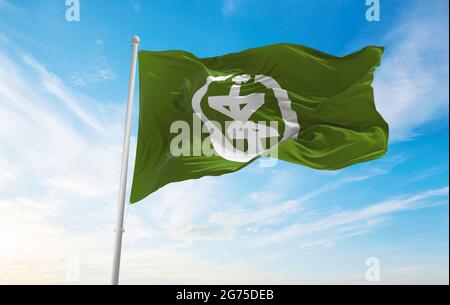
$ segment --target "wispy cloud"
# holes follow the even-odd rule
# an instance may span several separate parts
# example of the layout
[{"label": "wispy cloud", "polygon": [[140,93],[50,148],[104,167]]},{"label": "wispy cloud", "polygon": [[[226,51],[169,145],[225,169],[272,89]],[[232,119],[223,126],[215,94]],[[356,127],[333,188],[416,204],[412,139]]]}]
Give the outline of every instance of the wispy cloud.
[{"label": "wispy cloud", "polygon": [[249,199],[253,202],[260,204],[267,204],[280,201],[281,197],[282,199],[282,194],[271,191],[264,191],[260,192],[254,192],[249,195]]},{"label": "wispy cloud", "polygon": [[72,83],[78,86],[84,86],[110,81],[116,79],[116,74],[112,71],[108,69],[102,68],[101,68],[97,66],[90,72],[75,72],[71,77],[71,79]]},{"label": "wispy cloud", "polygon": [[[300,197],[287,200],[280,200],[286,196],[269,191],[264,191],[250,194],[249,198],[253,204],[238,208],[227,203],[227,198],[217,199],[213,202],[203,200],[198,198],[209,198],[221,188],[226,186],[212,184],[204,189],[202,188],[196,191],[195,196],[192,196],[191,187],[186,182],[185,187],[178,186],[172,190],[170,186],[162,191],[163,196],[168,199],[155,198],[155,202],[157,202],[148,213],[152,215],[160,215],[161,218],[152,220],[153,227],[159,223],[164,224],[157,231],[168,238],[180,241],[186,241],[188,245],[200,240],[230,240],[243,238],[258,237],[260,232],[275,224],[284,223],[289,216],[307,214],[311,212],[306,206],[321,197],[348,185],[353,185],[390,172],[390,167],[376,169],[371,169],[361,174],[345,175],[341,177],[336,177],[330,182],[324,183],[324,186],[308,192]],[[174,221],[162,216],[160,211],[165,209],[166,202],[175,209],[167,212],[182,216]],[[188,199],[188,204],[181,206],[175,203],[179,201],[178,197],[197,198],[192,202]],[[391,167],[403,161],[399,160],[388,162]],[[273,200],[269,202],[260,198],[266,195]],[[210,213],[216,209],[220,211]],[[225,210],[226,205],[230,207]]]},{"label": "wispy cloud", "polygon": [[17,11],[18,9],[18,7],[7,0],[0,0],[0,10],[11,11]]},{"label": "wispy cloud", "polygon": [[[3,245],[0,250],[0,283],[65,283],[66,261],[73,256],[80,260],[82,265],[89,266],[93,263],[93,269],[105,273],[108,266],[110,238],[113,228],[113,211],[106,203],[114,203],[116,199],[116,188],[120,162],[122,107],[116,107],[85,97],[74,92],[58,77],[29,55],[21,56],[22,51],[15,47],[15,60],[0,48],[0,119],[0,236]],[[89,101],[89,109],[82,104],[84,100]],[[96,276],[91,275],[88,280],[95,281]],[[78,227],[72,231],[71,226]],[[94,250],[98,256],[92,254]]]},{"label": "wispy cloud", "polygon": [[350,233],[360,232],[364,228],[364,232],[380,222],[379,220],[388,215],[402,211],[420,208],[424,208],[436,205],[432,199],[444,197],[448,198],[449,192],[449,187],[427,191],[416,195],[406,196],[385,201],[380,203],[374,204],[359,210],[338,212],[330,215],[318,221],[304,224],[296,224],[278,231],[260,241],[259,244],[266,244],[274,242],[279,242],[286,239],[296,237],[309,237],[314,234],[339,230],[345,234],[340,234],[336,236],[327,243],[330,243]]},{"label": "wispy cloud", "polygon": [[89,69],[79,71],[75,71],[71,74],[70,79],[72,85],[83,87],[88,86],[99,84],[105,84],[109,83],[117,78],[117,75],[111,67],[111,63],[104,54],[105,50],[104,51],[105,41],[101,38],[97,38],[95,41],[95,45],[93,48],[93,53],[96,55],[90,55],[92,56],[91,60],[92,62]]},{"label": "wispy cloud", "polygon": [[420,132],[418,128],[427,123],[432,123],[447,116],[449,102],[448,98],[449,60],[448,1],[433,1],[431,5],[423,3],[406,15],[400,18],[398,27],[387,36],[385,44],[389,46],[381,68],[378,73],[374,84],[378,108],[390,125],[391,131],[391,140],[395,141],[408,139],[412,138]]},{"label": "wispy cloud", "polygon": [[63,83],[57,76],[47,71],[44,66],[40,64],[29,55],[25,55],[23,58],[25,62],[39,73],[41,83],[46,90],[53,95],[58,98],[58,100],[62,102],[77,116],[84,122],[99,132],[104,133],[104,128],[97,119],[92,116],[91,114],[81,107],[77,101],[77,99],[74,95]]},{"label": "wispy cloud", "polygon": [[448,172],[448,167],[440,166],[436,166],[414,174],[409,176],[410,177],[403,181],[403,184],[408,184],[413,183],[424,180],[428,178],[433,177],[439,174],[446,172]]}]

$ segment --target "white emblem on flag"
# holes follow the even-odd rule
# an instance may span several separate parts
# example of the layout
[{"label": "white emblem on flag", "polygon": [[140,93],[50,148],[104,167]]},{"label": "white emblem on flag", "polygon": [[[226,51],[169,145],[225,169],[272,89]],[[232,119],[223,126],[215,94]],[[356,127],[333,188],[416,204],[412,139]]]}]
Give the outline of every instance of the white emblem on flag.
[{"label": "white emblem on flag", "polygon": [[[248,75],[230,76],[208,77],[206,84],[196,92],[193,98],[192,103],[194,111],[200,118],[208,129],[211,136],[211,141],[217,153],[222,157],[228,160],[238,162],[248,162],[280,143],[286,140],[297,137],[300,129],[296,112],[292,110],[290,100],[286,90],[282,89],[276,81],[271,77],[260,75],[255,76],[255,83],[260,83],[268,89],[273,90],[275,96],[278,101],[278,105],[285,124],[285,131],[282,139],[269,147],[265,148],[263,144],[269,138],[280,138],[279,129],[271,126],[270,122],[253,122],[249,118],[265,104],[265,93],[252,93],[248,95],[241,95],[241,85],[248,83],[252,77]],[[231,76],[234,83],[231,88],[229,94],[224,96],[214,96],[208,97],[208,105],[213,109],[227,116],[232,120],[224,133],[213,123],[206,117],[201,108],[201,102],[206,94],[211,83],[228,80]],[[233,145],[233,140],[244,140],[248,143],[246,151],[238,149]]]}]

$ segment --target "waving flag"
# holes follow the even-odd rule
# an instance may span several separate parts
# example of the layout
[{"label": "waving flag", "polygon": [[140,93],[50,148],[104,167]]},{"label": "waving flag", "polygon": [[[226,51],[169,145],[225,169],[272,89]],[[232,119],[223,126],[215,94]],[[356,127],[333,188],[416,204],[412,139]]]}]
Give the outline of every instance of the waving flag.
[{"label": "waving flag", "polygon": [[218,57],[200,58],[183,51],[152,52],[145,51],[139,52],[140,108],[138,142],[131,196],[131,202],[135,203],[169,183],[208,176],[216,176],[237,171],[261,156],[265,156],[322,170],[334,170],[383,156],[387,152],[388,126],[376,109],[372,84],[376,67],[380,65],[383,49],[379,47],[368,47],[344,57],[331,56],[301,45],[279,44]]}]

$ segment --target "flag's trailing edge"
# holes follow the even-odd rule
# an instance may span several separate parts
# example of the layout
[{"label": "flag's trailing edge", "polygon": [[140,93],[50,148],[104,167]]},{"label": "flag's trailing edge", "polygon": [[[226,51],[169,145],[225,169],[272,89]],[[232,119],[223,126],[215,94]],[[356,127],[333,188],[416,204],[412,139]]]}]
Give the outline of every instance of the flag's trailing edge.
[{"label": "flag's trailing edge", "polygon": [[135,203],[169,183],[208,176],[217,176],[237,171],[265,153],[277,159],[322,170],[335,170],[381,157],[387,152],[389,127],[376,109],[372,84],[375,70],[380,64],[384,48],[371,46],[344,57],[335,57],[301,45],[278,44],[217,57],[199,58],[190,53],[182,51],[171,51],[157,52],[143,51],[139,52],[140,106],[138,142],[130,202]]}]

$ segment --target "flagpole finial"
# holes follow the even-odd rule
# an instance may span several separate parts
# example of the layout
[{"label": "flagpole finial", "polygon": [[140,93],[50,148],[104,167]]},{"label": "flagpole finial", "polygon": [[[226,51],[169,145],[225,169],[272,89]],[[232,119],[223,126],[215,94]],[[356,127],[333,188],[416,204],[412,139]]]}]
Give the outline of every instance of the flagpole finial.
[{"label": "flagpole finial", "polygon": [[140,37],[136,35],[132,36],[131,40],[132,44],[139,44],[140,42]]}]

